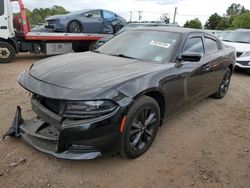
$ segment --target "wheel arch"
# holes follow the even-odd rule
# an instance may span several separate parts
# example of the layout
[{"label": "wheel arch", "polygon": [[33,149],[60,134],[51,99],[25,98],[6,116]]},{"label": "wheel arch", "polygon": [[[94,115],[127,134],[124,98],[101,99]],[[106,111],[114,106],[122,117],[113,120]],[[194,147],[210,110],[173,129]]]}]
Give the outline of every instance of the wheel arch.
[{"label": "wheel arch", "polygon": [[158,104],[160,108],[161,118],[161,125],[163,121],[165,116],[166,106],[166,101],[164,96],[163,91],[162,91],[157,88],[151,88],[149,89],[148,89],[140,93],[134,97],[135,100],[142,96],[148,96],[153,98],[154,99],[155,99]]},{"label": "wheel arch", "polygon": [[17,53],[19,52],[18,47],[18,46],[15,40],[11,38],[6,39],[2,38],[0,38],[0,41],[5,42],[6,42],[12,45],[12,46],[15,50],[16,54]]},{"label": "wheel arch", "polygon": [[232,74],[234,70],[234,68],[233,63],[232,65],[231,63],[228,67],[231,71]]}]

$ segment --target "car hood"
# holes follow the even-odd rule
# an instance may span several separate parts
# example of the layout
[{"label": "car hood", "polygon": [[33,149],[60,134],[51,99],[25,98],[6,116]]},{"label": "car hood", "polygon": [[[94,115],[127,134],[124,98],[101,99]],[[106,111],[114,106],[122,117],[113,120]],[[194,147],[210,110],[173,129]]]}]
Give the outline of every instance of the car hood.
[{"label": "car hood", "polygon": [[73,53],[50,58],[35,63],[29,72],[29,75],[38,80],[47,84],[62,88],[73,90],[80,90],[85,93],[95,93],[101,90],[104,90],[121,83],[129,80],[149,73],[161,69],[162,64],[153,63],[145,62],[141,62],[137,60],[125,58],[118,57],[90,52],[85,52],[83,53]]},{"label": "car hood", "polygon": [[56,20],[67,17],[68,15],[69,14],[65,14],[63,15],[57,15],[51,16],[47,18],[46,17],[46,21],[52,20]]},{"label": "car hood", "polygon": [[237,52],[243,52],[250,51],[250,44],[243,43],[229,42],[223,41],[223,43],[234,47],[235,48]]}]

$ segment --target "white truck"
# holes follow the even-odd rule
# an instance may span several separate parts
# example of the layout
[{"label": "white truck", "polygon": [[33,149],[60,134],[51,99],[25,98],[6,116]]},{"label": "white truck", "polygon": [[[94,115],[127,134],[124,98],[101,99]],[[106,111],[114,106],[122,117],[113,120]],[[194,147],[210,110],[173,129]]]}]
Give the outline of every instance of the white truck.
[{"label": "white truck", "polygon": [[[94,48],[96,41],[108,34],[93,34],[81,33],[77,34],[67,33],[54,33],[30,32],[29,22],[27,18],[25,8],[23,4],[22,0],[0,0],[0,63],[9,63],[14,59],[16,54],[20,52],[29,52],[37,54],[42,54],[51,55],[67,53],[75,51],[77,52],[82,51],[91,50]],[[15,17],[14,19],[11,2],[18,1],[20,9],[20,17]]]}]

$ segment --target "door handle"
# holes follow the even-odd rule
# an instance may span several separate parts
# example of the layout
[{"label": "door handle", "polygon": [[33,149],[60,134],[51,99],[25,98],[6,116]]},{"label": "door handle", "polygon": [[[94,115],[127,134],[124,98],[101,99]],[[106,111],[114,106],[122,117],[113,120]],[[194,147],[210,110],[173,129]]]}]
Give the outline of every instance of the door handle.
[{"label": "door handle", "polygon": [[0,29],[7,29],[7,26],[0,26]]}]

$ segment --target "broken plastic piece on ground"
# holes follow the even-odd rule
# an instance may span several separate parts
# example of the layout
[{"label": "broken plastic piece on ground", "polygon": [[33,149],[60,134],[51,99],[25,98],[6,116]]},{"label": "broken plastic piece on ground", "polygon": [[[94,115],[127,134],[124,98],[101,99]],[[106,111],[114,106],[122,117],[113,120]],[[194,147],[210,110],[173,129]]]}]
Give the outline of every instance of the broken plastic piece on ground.
[{"label": "broken plastic piece on ground", "polygon": [[2,140],[3,140],[7,137],[5,136],[15,137],[19,137],[21,136],[20,127],[20,125],[25,121],[22,118],[21,110],[20,106],[17,106],[17,108],[14,120],[13,119],[12,125],[7,132],[3,137]]}]

